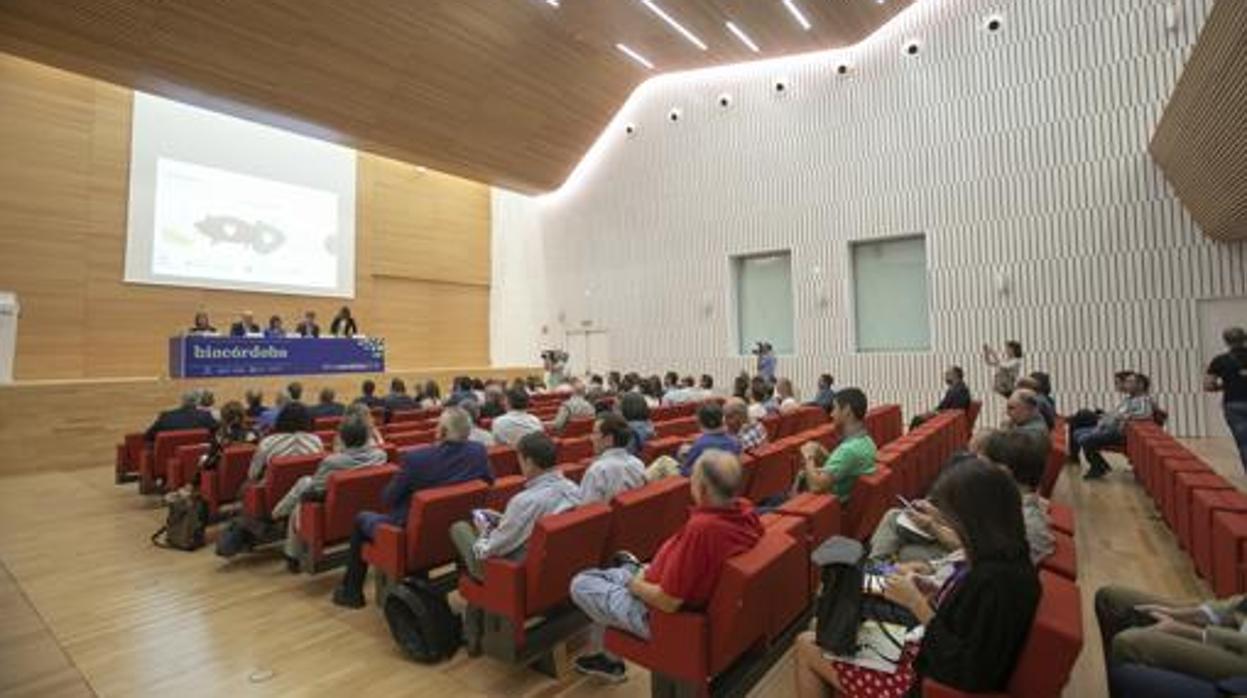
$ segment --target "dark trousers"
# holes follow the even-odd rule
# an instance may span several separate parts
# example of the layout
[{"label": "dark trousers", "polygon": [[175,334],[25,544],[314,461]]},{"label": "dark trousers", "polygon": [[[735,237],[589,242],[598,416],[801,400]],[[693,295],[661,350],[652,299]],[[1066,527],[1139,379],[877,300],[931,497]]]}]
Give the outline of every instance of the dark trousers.
[{"label": "dark trousers", "polygon": [[1093,471],[1107,472],[1112,468],[1099,450],[1108,446],[1124,445],[1125,438],[1123,433],[1102,429],[1098,427],[1090,427],[1076,430],[1071,444],[1071,449],[1078,448],[1083,451]]},{"label": "dark trousers", "polygon": [[1239,451],[1244,470],[1247,471],[1247,402],[1224,403],[1223,409],[1226,421],[1236,443]]},{"label": "dark trousers", "polygon": [[390,521],[389,517],[373,512],[364,511],[357,515],[349,546],[346,571],[341,584],[345,594],[353,597],[362,595],[368,569],[368,565],[362,558],[362,549],[365,543],[371,541],[373,531],[376,525]]},{"label": "dark trousers", "polygon": [[1084,408],[1075,413],[1067,419],[1067,423],[1069,430],[1069,437],[1067,441],[1069,452],[1069,459],[1072,461],[1078,461],[1080,452],[1078,444],[1074,437],[1075,431],[1096,426],[1102,413]]},{"label": "dark trousers", "polygon": [[1135,664],[1126,664],[1109,669],[1109,683],[1110,695],[1114,698],[1173,698],[1179,696],[1183,698],[1216,698],[1229,693],[1221,693],[1215,684],[1189,675]]}]

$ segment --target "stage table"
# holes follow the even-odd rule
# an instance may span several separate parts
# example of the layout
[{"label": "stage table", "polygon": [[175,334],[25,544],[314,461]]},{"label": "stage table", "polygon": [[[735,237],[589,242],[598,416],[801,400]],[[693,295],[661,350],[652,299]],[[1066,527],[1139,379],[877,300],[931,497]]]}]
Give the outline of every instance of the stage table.
[{"label": "stage table", "polygon": [[245,337],[181,336],[169,339],[169,375],[174,378],[196,378],[229,376],[304,375],[359,372],[370,373],[384,373],[384,339],[371,337],[339,338],[305,338],[299,337],[274,339]]}]

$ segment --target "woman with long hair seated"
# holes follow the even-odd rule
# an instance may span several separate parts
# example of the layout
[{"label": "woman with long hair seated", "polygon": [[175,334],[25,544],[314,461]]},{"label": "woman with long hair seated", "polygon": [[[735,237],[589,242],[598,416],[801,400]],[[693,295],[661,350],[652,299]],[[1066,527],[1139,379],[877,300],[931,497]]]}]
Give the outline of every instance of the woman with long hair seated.
[{"label": "woman with long hair seated", "polygon": [[835,695],[896,698],[921,694],[923,679],[930,678],[957,690],[975,693],[1005,690],[1031,626],[1041,592],[1038,576],[1030,560],[1018,487],[1004,469],[978,458],[966,458],[949,466],[935,484],[929,498],[934,507],[934,515],[960,539],[966,558],[939,587],[918,574],[888,576],[884,597],[909,611],[925,628],[920,642],[906,643],[894,673],[878,671],[827,656],[816,643],[814,633],[807,632],[797,639],[795,662],[797,693],[801,698]]}]

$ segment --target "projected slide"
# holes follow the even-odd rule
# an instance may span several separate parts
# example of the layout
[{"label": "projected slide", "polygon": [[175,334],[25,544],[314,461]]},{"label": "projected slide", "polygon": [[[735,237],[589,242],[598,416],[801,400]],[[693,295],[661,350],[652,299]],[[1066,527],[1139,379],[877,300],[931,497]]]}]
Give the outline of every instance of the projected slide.
[{"label": "projected slide", "polygon": [[332,289],[337,286],[337,248],[338,198],[335,193],[265,179],[162,157],[158,159],[154,227],[156,232],[152,253],[152,272],[157,275],[237,282],[263,279],[266,283]]},{"label": "projected slide", "polygon": [[125,266],[126,282],[349,298],[355,296],[356,152],[347,147],[293,132],[138,92],[134,99]]}]

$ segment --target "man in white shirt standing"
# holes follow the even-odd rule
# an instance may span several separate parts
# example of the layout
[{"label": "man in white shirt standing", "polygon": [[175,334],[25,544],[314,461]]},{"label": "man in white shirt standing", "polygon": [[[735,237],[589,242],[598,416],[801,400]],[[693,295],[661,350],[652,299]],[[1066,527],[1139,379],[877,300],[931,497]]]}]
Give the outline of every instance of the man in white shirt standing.
[{"label": "man in white shirt standing", "polygon": [[544,427],[539,419],[526,411],[529,404],[528,394],[523,389],[511,389],[507,394],[509,408],[508,412],[492,420],[491,428],[494,438],[501,444],[514,447],[522,437],[529,433],[543,431]]}]

